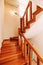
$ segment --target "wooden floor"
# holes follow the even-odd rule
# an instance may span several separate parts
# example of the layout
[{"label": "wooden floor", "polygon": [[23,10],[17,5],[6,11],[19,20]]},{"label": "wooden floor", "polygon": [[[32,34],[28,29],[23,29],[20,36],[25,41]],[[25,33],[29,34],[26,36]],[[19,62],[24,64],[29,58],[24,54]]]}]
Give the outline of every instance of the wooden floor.
[{"label": "wooden floor", "polygon": [[0,57],[0,65],[26,65],[26,63],[24,59],[21,51],[18,45],[17,46],[17,41],[5,41],[2,46]]}]

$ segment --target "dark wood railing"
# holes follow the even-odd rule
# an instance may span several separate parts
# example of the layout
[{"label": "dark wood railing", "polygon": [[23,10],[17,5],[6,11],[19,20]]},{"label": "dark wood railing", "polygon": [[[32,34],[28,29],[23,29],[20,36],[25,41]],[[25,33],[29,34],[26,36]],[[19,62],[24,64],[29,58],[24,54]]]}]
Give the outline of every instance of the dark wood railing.
[{"label": "dark wood railing", "polygon": [[[21,43],[21,45],[23,45],[23,43],[24,43],[24,57],[26,59],[26,53],[25,52],[26,52],[26,42],[28,45],[29,48],[28,48],[29,54],[28,54],[28,58],[30,59],[28,61],[29,61],[29,65],[32,65],[32,52],[34,52],[37,57],[37,65],[40,65],[40,62],[42,62],[43,63],[43,59],[37,50],[36,50],[36,48],[32,45],[32,43],[27,39],[26,38],[23,33],[20,32],[19,33],[21,37],[19,38],[19,45]],[[23,41],[21,38],[23,38],[24,39],[24,42]],[[23,48],[23,46],[21,46],[21,50]],[[22,40],[22,42],[20,40]]]},{"label": "dark wood railing", "polygon": [[[30,6],[30,21],[32,18],[32,3],[31,0],[28,4],[28,5],[22,18],[20,18],[20,24],[21,32],[25,32],[25,29],[28,24],[28,9]],[[24,18],[25,14],[26,16],[26,26],[23,24],[25,23]],[[28,25],[28,27],[29,27],[29,26]]]},{"label": "dark wood railing", "polygon": [[[20,18],[20,28],[22,33],[25,32],[25,29],[30,28],[30,24],[35,22],[36,20],[36,15],[39,14],[42,10],[43,12],[43,9],[38,6],[37,7],[36,11],[33,13],[32,12],[32,4],[31,0],[28,4],[28,5],[22,18]],[[28,22],[28,7],[29,9],[30,13],[29,11],[30,15],[29,18],[30,16],[30,20]],[[25,15],[26,15],[26,19],[25,17],[26,21],[26,23],[24,20]],[[26,24],[26,25],[25,26],[25,24]]]},{"label": "dark wood railing", "polygon": [[[32,52],[34,52],[36,54],[37,58],[37,65],[40,65],[40,62],[43,62],[43,59],[40,55],[36,49],[31,43],[28,39],[27,40],[23,33],[25,32],[25,29],[30,28],[30,24],[35,22],[36,20],[36,15],[43,11],[43,9],[38,6],[37,7],[36,11],[33,13],[32,12],[32,4],[31,0],[28,4],[27,8],[26,9],[22,18],[20,18],[20,27],[18,33],[19,31],[19,37],[20,35],[19,40],[19,44],[22,51],[22,44],[24,43],[24,58],[26,58],[25,51],[26,53],[25,47],[27,42],[29,49],[27,48],[29,51],[29,65],[32,65]],[[30,12],[30,20],[28,22],[28,7],[30,11],[29,14]],[[26,21],[25,22],[24,18],[26,15],[26,19],[25,17]],[[25,26],[25,24],[26,24],[26,25]],[[22,38],[23,38],[23,39],[22,40]],[[24,38],[24,41],[23,40]]]}]

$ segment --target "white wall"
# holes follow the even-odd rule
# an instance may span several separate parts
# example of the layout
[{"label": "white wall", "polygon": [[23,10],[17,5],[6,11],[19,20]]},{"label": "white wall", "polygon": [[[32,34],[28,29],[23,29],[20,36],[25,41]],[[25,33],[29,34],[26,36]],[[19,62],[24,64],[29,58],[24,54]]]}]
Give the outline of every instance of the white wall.
[{"label": "white wall", "polygon": [[3,34],[4,32],[3,37],[3,39],[9,39],[11,37],[18,36],[18,29],[20,25],[19,16],[14,14],[13,12],[12,14],[12,10],[15,11],[16,10],[17,12],[17,9],[8,5],[5,5],[5,12],[4,21],[4,25],[3,32],[4,30]]},{"label": "white wall", "polygon": [[[37,35],[31,39],[30,40],[31,42],[37,50],[43,59],[43,31],[41,32],[39,32],[41,33]],[[36,60],[36,55],[35,54],[33,55],[35,60]],[[42,65],[43,65],[43,64],[42,63]]]},{"label": "white wall", "polygon": [[24,14],[26,8],[28,4],[29,0],[19,0],[19,4],[20,2],[19,7],[19,14],[21,18]]},{"label": "white wall", "polygon": [[28,38],[32,38],[37,35],[41,32],[43,31],[43,13],[39,18],[33,25],[34,26],[30,27],[30,30],[29,28],[25,34],[26,37]]},{"label": "white wall", "polygon": [[3,21],[4,9],[4,0],[0,0],[0,47],[1,49],[3,37],[2,33]]},{"label": "white wall", "polygon": [[36,4],[34,5],[37,5],[41,7],[42,9],[43,7],[43,0],[30,0]]}]

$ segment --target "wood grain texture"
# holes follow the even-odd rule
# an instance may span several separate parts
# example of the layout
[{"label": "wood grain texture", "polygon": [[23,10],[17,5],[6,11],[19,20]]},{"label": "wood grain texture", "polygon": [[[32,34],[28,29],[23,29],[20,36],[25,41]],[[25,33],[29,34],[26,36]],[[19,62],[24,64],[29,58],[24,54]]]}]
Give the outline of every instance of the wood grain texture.
[{"label": "wood grain texture", "polygon": [[10,41],[4,41],[3,45],[1,49],[0,58],[0,65],[25,65],[26,63],[26,61],[25,61],[21,51],[17,43],[17,41],[12,41],[8,40]]}]

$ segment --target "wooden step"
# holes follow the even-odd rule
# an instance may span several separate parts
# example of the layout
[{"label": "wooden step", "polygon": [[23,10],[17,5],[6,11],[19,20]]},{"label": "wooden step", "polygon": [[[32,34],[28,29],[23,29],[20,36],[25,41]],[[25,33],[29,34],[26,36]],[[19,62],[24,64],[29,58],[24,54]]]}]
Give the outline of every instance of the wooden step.
[{"label": "wooden step", "polygon": [[4,56],[0,57],[0,64],[3,63],[10,61],[14,59],[17,59],[21,57],[22,55],[22,53],[17,53],[19,54],[11,54]]},{"label": "wooden step", "polygon": [[17,52],[12,51],[8,52],[4,52],[0,54],[0,57],[5,57],[6,56],[13,55],[21,53],[22,52]]},{"label": "wooden step", "polygon": [[25,65],[26,63],[24,59],[23,55],[18,45],[17,46],[17,41],[4,41],[4,42],[2,46],[0,57],[0,65]]},{"label": "wooden step", "polygon": [[1,56],[6,56],[10,54],[14,54],[21,53],[21,49],[20,51],[19,46],[15,45],[17,46],[12,46],[14,45],[10,46],[9,45],[7,46],[2,47],[1,52]]},{"label": "wooden step", "polygon": [[18,41],[18,36],[16,37],[10,37],[10,41]]},{"label": "wooden step", "polygon": [[2,46],[1,52],[3,53],[4,51],[4,53],[7,52],[12,52],[12,51],[16,52],[20,51],[19,46],[18,47],[17,42],[12,41],[14,42],[11,41],[7,42],[9,41],[5,41]]},{"label": "wooden step", "polygon": [[24,58],[19,58],[15,60],[16,59],[14,59],[10,61],[4,62],[6,63],[1,63],[1,65],[27,65],[26,60],[25,62]]},{"label": "wooden step", "polygon": [[12,45],[15,44],[13,45],[17,44],[17,41],[13,41],[7,40],[9,41],[5,40],[7,41],[3,41],[2,46],[5,45]]},{"label": "wooden step", "polygon": [[9,47],[11,46],[7,47],[2,47],[1,53],[3,54],[6,53],[10,53],[8,52],[13,53],[15,53],[13,54],[21,52],[21,49],[20,51],[19,46],[15,46]]}]

